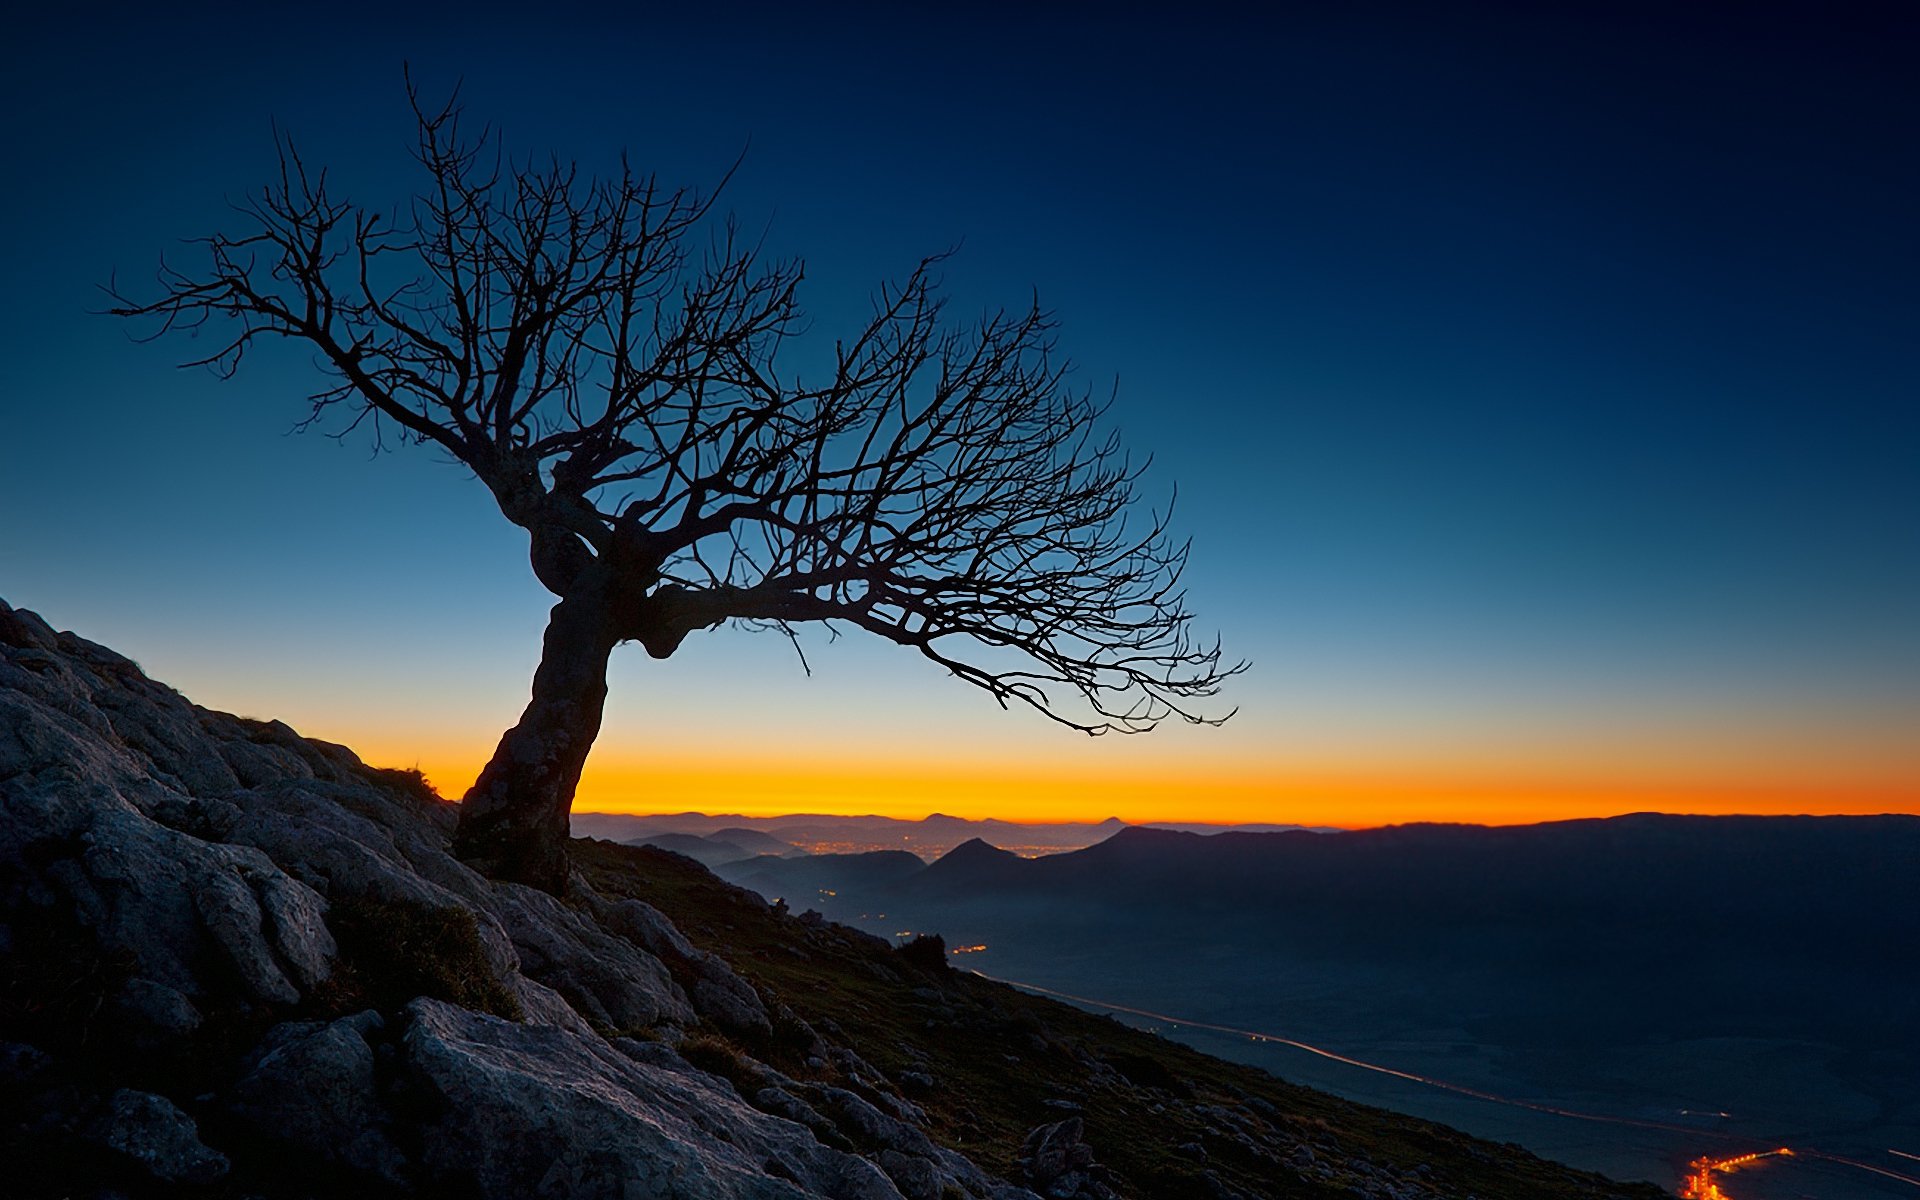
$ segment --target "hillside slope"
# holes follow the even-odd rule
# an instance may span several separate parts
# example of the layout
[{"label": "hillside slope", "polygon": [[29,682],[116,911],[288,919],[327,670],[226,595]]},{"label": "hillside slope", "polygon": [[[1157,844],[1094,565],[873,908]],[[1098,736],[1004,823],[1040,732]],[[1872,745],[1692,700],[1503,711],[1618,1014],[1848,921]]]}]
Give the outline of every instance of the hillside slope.
[{"label": "hillside slope", "polygon": [[953,970],[933,941],[906,948],[781,910],[666,851],[582,842],[568,900],[481,878],[447,853],[454,811],[411,774],[370,768],[344,747],[302,738],[284,725],[201,710],[111,652],[0,603],[0,1121],[13,1197],[713,1197],[947,1200],[1132,1196],[1655,1197],[1657,1189],[1622,1186],[1416,1121],[1340,1102]]}]

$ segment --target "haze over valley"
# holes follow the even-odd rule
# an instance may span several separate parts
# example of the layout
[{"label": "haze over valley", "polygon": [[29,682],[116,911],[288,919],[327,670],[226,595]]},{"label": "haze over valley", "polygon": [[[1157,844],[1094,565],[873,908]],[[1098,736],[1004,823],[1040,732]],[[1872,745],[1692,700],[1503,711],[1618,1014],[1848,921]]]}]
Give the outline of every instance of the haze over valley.
[{"label": "haze over valley", "polygon": [[[1213,1052],[1360,1100],[1436,1119],[1576,1165],[1680,1188],[1691,1160],[1789,1146],[1797,1154],[1748,1164],[1726,1190],[1743,1200],[1910,1196],[1915,1185],[1817,1156],[1827,1154],[1912,1177],[1896,1150],[1920,1146],[1920,1035],[1911,1004],[1920,991],[1920,901],[1920,818],[1717,818],[1647,815],[1522,827],[1410,826],[1351,832],[1191,832],[1124,826],[1003,826],[1012,841],[1048,847],[1025,857],[976,837],[938,855],[923,849],[980,823],[841,820],[833,844],[892,837],[925,852],[809,853],[798,844],[820,818],[581,818],[702,860],[725,879],[895,940],[937,931],[962,966],[1057,993]],[[1274,1039],[1289,1039],[1434,1081],[1422,1082],[1334,1061]]]}]

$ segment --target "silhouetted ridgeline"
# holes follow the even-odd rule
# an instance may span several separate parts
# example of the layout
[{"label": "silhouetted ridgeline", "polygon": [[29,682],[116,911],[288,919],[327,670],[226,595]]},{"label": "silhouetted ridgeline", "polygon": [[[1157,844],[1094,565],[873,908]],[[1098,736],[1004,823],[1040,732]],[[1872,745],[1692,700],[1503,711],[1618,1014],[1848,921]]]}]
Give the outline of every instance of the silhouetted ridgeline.
[{"label": "silhouetted ridgeline", "polygon": [[812,906],[820,891],[847,888],[852,895],[875,893],[924,870],[926,865],[920,858],[904,851],[876,851],[855,855],[812,855],[790,858],[758,857],[726,864],[724,878],[770,897],[794,897],[801,908]]},{"label": "silhouetted ridgeline", "polygon": [[858,867],[802,870],[805,859],[762,863],[751,885],[810,904],[819,887],[840,891],[838,912],[886,911],[913,926],[999,939],[1026,958],[1119,943],[1149,955],[1159,946],[1203,940],[1261,958],[1392,965],[1395,970],[1475,977],[1488,985],[1494,1008],[1639,1031],[1684,1034],[1705,1023],[1718,1033],[1843,1033],[1861,1043],[1920,1050],[1910,997],[1920,993],[1920,957],[1901,950],[1920,944],[1920,817],[1705,817],[1643,815],[1517,827],[1412,825],[1348,833],[1194,834],[1132,827],[1087,850],[1027,860],[976,841],[885,886]]},{"label": "silhouetted ridgeline", "polygon": [[1006,1200],[1174,1197],[1583,1198],[1656,1196],[1422,1122],[1353,1105],[948,968],[935,942],[908,953],[852,929],[785,914],[675,853],[580,841],[569,898],[484,879],[447,854],[454,813],[414,774],[370,768],[344,747],[302,738],[284,725],[198,709],[121,656],[0,603],[0,1137],[7,1197],[499,1197]]},{"label": "silhouetted ridgeline", "polygon": [[[1126,825],[1114,817],[1095,823],[1020,824],[996,819],[969,820],[937,813],[915,820],[868,815],[793,814],[769,819],[690,812],[673,814],[637,815],[586,812],[573,814],[575,836],[596,837],[628,844],[655,843],[660,835],[689,836],[721,841],[752,852],[784,854],[798,848],[817,853],[852,852],[882,848],[910,851],[926,858],[937,857],[973,837],[1029,852],[1081,849],[1105,839]],[[753,844],[753,837],[769,839]]]}]

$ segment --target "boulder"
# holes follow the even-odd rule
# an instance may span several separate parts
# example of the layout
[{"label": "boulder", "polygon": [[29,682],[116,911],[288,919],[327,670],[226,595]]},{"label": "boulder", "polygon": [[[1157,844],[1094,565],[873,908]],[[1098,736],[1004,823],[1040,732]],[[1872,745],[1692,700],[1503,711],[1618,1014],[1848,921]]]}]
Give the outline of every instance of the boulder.
[{"label": "boulder", "polygon": [[758,1089],[751,1097],[754,1107],[762,1111],[806,1126],[824,1141],[833,1140],[838,1134],[833,1123],[784,1086],[770,1085]]},{"label": "boulder", "polygon": [[230,1168],[226,1157],[201,1143],[195,1122],[166,1098],[150,1093],[121,1088],[108,1096],[104,1109],[85,1131],[88,1139],[130,1162],[160,1182],[180,1184],[209,1184],[225,1176]]},{"label": "boulder", "polygon": [[290,1004],[328,977],[336,948],[324,922],[325,901],[253,848],[210,843],[159,824],[111,786],[55,777],[29,781],[16,777],[0,783],[0,877],[15,880],[14,901],[48,905],[72,916],[104,952],[129,955],[140,976],[193,998],[227,986],[227,978],[238,979],[247,1000]]},{"label": "boulder", "polygon": [[376,1081],[376,1053],[370,1042],[385,1026],[378,1012],[367,1011],[329,1023],[303,1022],[282,1024],[271,1030],[253,1057],[251,1069],[234,1088],[228,1100],[229,1113],[259,1134],[321,1159],[398,1185],[403,1182],[405,1158],[392,1137],[392,1120],[382,1104]]},{"label": "boulder", "polygon": [[826,1086],[816,1086],[808,1088],[808,1096],[816,1109],[833,1121],[845,1136],[861,1149],[890,1149],[921,1157],[934,1157],[936,1150],[927,1135],[914,1125],[886,1113],[859,1095],[845,1088]]},{"label": "boulder", "polygon": [[190,1000],[176,989],[145,978],[135,977],[125,982],[112,999],[112,1011],[132,1041],[139,1045],[154,1046],[192,1034],[201,1024],[202,1016]]},{"label": "boulder", "polygon": [[564,1196],[569,1198],[736,1197],[775,1200],[813,1195],[845,1200],[897,1200],[899,1192],[878,1168],[863,1159],[824,1147],[805,1128],[748,1108],[722,1081],[635,1061],[596,1036],[524,1026],[422,998],[408,1007],[403,1042],[405,1067],[438,1113],[422,1130],[422,1168],[433,1184],[476,1197]]},{"label": "boulder", "polygon": [[1084,1141],[1084,1122],[1075,1115],[1060,1121],[1039,1126],[1030,1131],[1018,1156],[1027,1182],[1034,1191],[1051,1200],[1116,1200],[1116,1193],[1107,1183],[1108,1173],[1096,1163],[1092,1148]]},{"label": "boulder", "polygon": [[878,1162],[906,1200],[940,1200],[947,1181],[930,1160],[889,1149],[879,1153]]},{"label": "boulder", "polygon": [[685,1024],[695,1019],[694,1010],[662,962],[627,939],[612,936],[550,894],[517,883],[496,884],[489,909],[509,934],[526,975],[560,993],[574,1009],[591,1022],[610,1029],[646,1028],[666,1021]]},{"label": "boulder", "polygon": [[666,964],[683,986],[695,1011],[725,1033],[754,1042],[772,1035],[772,1021],[758,992],[719,957],[694,947],[663,913],[643,902],[630,899],[611,904],[595,903],[594,915],[602,926],[622,936]]}]

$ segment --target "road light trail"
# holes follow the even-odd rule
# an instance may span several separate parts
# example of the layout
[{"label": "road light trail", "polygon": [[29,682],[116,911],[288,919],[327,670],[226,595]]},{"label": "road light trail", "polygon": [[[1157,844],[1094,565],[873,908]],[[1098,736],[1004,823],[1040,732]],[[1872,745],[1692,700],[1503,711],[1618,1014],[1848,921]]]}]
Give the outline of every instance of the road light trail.
[{"label": "road light trail", "polygon": [[[1302,1041],[1261,1031],[1195,1020],[992,975],[976,969],[971,973],[1024,991],[1194,1029],[1205,1030],[1289,1047],[1341,1064],[1503,1106],[1579,1120],[1760,1145],[1777,1146],[1751,1136],[1701,1128],[1579,1111],[1510,1097],[1363,1060]],[[1722,1161],[1744,1163],[1767,1157],[1798,1154],[1867,1171],[1920,1188],[1920,1178],[1823,1151],[1777,1147]],[[1889,1153],[1919,1162],[1920,1155],[1889,1149]]]},{"label": "road light trail", "polygon": [[[1801,1152],[1809,1157],[1837,1163],[1897,1180],[1916,1187],[1920,1187],[1920,1179],[1898,1172],[1849,1158],[1815,1150]],[[1905,1153],[1895,1150],[1887,1151],[1905,1158],[1920,1160],[1920,1156]]]},{"label": "road light trail", "polygon": [[1761,1145],[1761,1140],[1750,1136],[1695,1127],[1585,1112],[1510,1097],[1360,1059],[1305,1042],[1266,1032],[1189,1019],[1100,999],[1072,994],[1020,981],[993,976],[976,970],[972,973],[1024,990],[1081,1004],[1095,1006],[1184,1027],[1206,1030],[1294,1048],[1338,1063],[1495,1104],[1579,1120],[1635,1127]]}]

